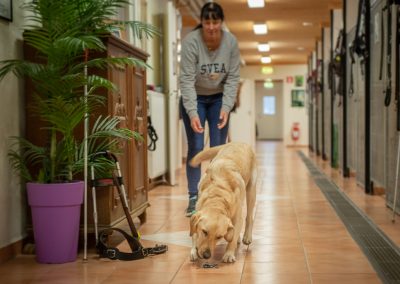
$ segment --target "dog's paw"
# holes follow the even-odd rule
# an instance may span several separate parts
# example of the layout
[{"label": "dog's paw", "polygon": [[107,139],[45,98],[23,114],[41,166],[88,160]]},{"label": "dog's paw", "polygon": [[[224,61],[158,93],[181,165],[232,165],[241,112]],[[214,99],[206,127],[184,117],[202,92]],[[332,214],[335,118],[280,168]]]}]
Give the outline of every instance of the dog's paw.
[{"label": "dog's paw", "polygon": [[197,250],[195,249],[191,249],[190,256],[190,260],[193,262],[197,260],[198,259]]},{"label": "dog's paw", "polygon": [[244,235],[242,241],[242,243],[246,245],[250,245],[252,242],[252,236],[250,235],[251,236]]},{"label": "dog's paw", "polygon": [[232,252],[227,251],[224,255],[222,259],[223,262],[226,263],[232,263],[236,261],[236,259],[234,253]]}]

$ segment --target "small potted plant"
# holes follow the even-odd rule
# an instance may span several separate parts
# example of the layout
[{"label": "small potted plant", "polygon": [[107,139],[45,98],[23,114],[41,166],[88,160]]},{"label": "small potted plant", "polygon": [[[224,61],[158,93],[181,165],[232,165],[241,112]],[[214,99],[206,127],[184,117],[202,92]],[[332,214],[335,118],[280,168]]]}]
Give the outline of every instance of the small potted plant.
[{"label": "small potted plant", "polygon": [[[158,31],[153,26],[134,21],[122,21],[116,20],[119,9],[125,8],[129,1],[117,0],[36,0],[27,3],[22,7],[28,11],[27,26],[24,32],[24,43],[35,50],[37,57],[34,61],[22,60],[5,60],[0,62],[0,81],[11,72],[30,81],[34,91],[33,105],[28,106],[31,114],[39,118],[43,126],[40,130],[46,138],[46,145],[37,145],[21,137],[13,137],[14,145],[8,152],[12,166],[27,184],[28,202],[32,209],[32,220],[36,249],[36,258],[41,263],[60,263],[74,261],[77,257],[80,212],[83,196],[84,183],[78,179],[82,176],[85,158],[97,152],[106,150],[117,151],[120,140],[141,139],[140,135],[128,129],[119,128],[119,120],[115,117],[97,117],[92,128],[87,135],[82,135],[82,126],[92,112],[104,102],[105,98],[97,93],[102,89],[114,90],[117,88],[109,81],[90,72],[95,68],[137,66],[146,67],[145,63],[133,58],[101,58],[91,57],[92,53],[106,50],[101,38],[129,25],[137,37],[157,35]],[[105,170],[110,166],[107,160],[96,159],[94,166],[98,171]],[[46,211],[60,206],[53,214]]]}]

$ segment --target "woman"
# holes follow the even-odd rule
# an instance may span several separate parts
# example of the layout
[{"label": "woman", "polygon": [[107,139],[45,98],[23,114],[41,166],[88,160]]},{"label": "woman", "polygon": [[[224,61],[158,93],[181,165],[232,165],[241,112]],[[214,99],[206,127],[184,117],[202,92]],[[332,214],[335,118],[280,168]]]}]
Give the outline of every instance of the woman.
[{"label": "woman", "polygon": [[186,36],[182,43],[181,60],[180,88],[182,96],[180,106],[181,113],[186,130],[188,145],[188,151],[186,168],[188,182],[189,204],[185,215],[189,217],[194,213],[197,200],[197,188],[201,173],[201,169],[191,167],[188,163],[204,146],[204,127],[206,120],[209,128],[210,147],[225,144],[227,138],[229,114],[235,103],[240,75],[240,56],[236,38],[230,33],[222,29],[224,14],[221,6],[214,2],[209,2],[202,7],[200,18],[202,23]]}]

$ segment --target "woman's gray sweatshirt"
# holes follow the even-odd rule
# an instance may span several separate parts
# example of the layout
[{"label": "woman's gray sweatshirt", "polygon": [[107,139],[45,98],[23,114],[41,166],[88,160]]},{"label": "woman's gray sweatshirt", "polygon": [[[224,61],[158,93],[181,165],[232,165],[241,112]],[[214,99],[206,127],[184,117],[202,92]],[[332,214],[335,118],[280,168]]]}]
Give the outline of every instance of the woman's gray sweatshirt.
[{"label": "woman's gray sweatshirt", "polygon": [[222,31],[222,37],[220,45],[216,51],[209,51],[202,38],[202,28],[190,32],[184,39],[182,44],[179,82],[184,106],[185,109],[190,118],[198,116],[197,107],[197,95],[211,95],[223,92],[222,109],[228,113],[230,112],[236,100],[238,85],[240,78],[240,56],[237,41],[233,34],[227,31]]}]

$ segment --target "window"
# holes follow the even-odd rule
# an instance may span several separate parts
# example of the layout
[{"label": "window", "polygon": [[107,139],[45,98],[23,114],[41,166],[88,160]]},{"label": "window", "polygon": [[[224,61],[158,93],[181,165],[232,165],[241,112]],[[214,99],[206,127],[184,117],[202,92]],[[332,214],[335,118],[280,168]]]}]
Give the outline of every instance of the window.
[{"label": "window", "polygon": [[263,99],[263,114],[266,115],[275,115],[276,109],[276,105],[275,96],[264,96]]}]

